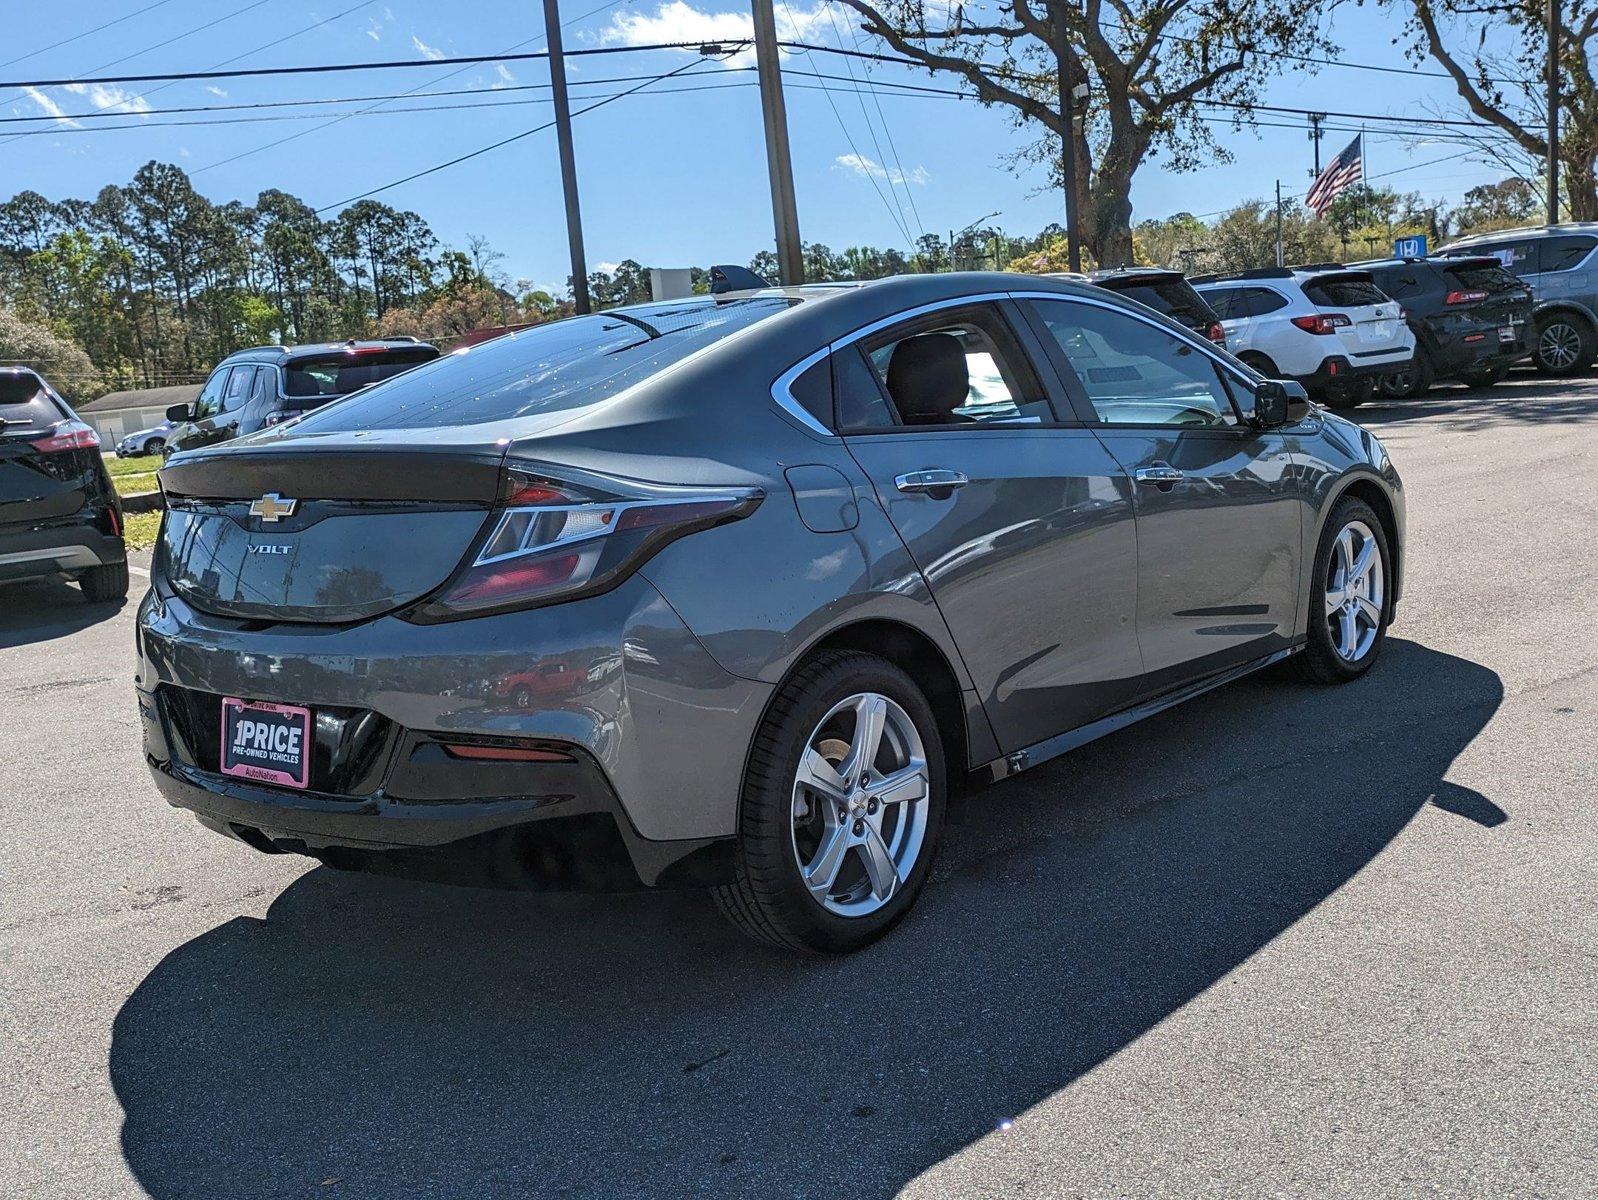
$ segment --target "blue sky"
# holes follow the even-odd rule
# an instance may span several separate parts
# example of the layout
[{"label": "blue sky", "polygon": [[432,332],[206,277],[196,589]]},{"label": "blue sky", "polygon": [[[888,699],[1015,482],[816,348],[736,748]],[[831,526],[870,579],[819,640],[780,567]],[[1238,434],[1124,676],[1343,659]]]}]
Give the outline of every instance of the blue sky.
[{"label": "blue sky", "polygon": [[[541,62],[492,67],[409,69],[330,75],[0,93],[0,114],[17,117],[111,108],[130,113],[120,131],[80,132],[59,121],[6,127],[4,147],[0,193],[31,187],[53,198],[91,195],[153,158],[181,164],[212,200],[245,199],[273,186],[324,206],[547,121],[546,93],[504,90],[548,80]],[[11,79],[205,69],[221,64],[261,66],[489,53],[542,48],[541,6],[526,0],[473,0],[453,5],[409,0],[105,0],[92,6],[19,6],[8,13],[0,77]],[[1029,233],[1056,217],[1061,203],[1040,175],[1007,165],[1004,153],[1028,140],[1003,113],[966,100],[890,95],[861,97],[842,84],[825,91],[795,74],[787,91],[802,234],[837,249],[850,244],[904,245],[902,229],[949,232],[997,210],[1004,228]],[[654,266],[741,262],[772,243],[768,194],[754,75],[706,62],[692,65],[682,78],[576,118],[577,159],[590,267],[630,257]],[[554,135],[546,131],[381,195],[382,200],[421,213],[447,243],[483,234],[505,257],[506,274],[549,285],[567,275]],[[1295,128],[1217,129],[1236,161],[1183,175],[1146,165],[1133,195],[1136,219],[1185,210],[1204,214],[1271,192],[1278,177],[1289,194],[1307,186],[1311,147],[1294,118],[1275,117]],[[713,0],[562,0],[567,48],[737,36],[748,30],[748,5]],[[1460,113],[1447,82],[1416,73],[1383,74],[1328,67],[1314,74],[1288,73],[1270,83],[1265,100],[1278,105],[1393,114]],[[144,108],[383,95],[411,90],[470,89],[484,93],[423,102],[479,106],[432,112],[400,111],[418,102],[395,100],[362,117],[163,127]],[[1449,200],[1506,172],[1456,156],[1467,147],[1374,136],[1367,141],[1368,171],[1394,186]],[[1332,27],[1344,59],[1403,67],[1399,18],[1380,7],[1340,9]],[[582,58],[570,65],[575,108],[631,84],[588,82],[672,70],[698,56],[654,52]],[[778,20],[810,40],[853,45],[853,26],[842,6],[778,1]],[[875,79],[954,86],[947,78],[877,66]],[[795,71],[848,72],[839,57],[788,57]],[[119,16],[136,14],[102,32],[42,49]],[[1322,146],[1329,158],[1351,135],[1333,131]],[[335,115],[375,104],[368,102],[324,106]],[[300,108],[234,114],[243,117],[318,111]]]}]

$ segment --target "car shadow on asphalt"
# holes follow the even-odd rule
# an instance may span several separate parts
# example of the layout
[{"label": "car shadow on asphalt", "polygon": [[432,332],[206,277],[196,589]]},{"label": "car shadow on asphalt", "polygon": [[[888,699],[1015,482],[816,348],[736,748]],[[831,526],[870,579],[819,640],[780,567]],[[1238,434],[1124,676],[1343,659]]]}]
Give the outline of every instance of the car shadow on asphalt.
[{"label": "car shadow on asphalt", "polygon": [[79,588],[59,579],[42,580],[0,584],[0,650],[63,638],[115,616],[128,601],[122,600],[94,603],[87,601]]},{"label": "car shadow on asphalt", "polygon": [[697,894],[596,897],[497,893],[310,870],[273,900],[264,919],[234,918],[171,951],[138,986],[115,1019],[109,1074],[125,1114],[121,1147],[140,1184],[157,1199],[198,1196],[894,1196],[909,1180],[1070,1084],[1248,960],[1366,866],[1430,801],[1467,829],[1509,819],[1487,796],[1444,782],[1448,767],[1490,719],[1503,697],[1498,675],[1469,661],[1395,638],[1372,674],[1342,689],[1261,677],[1226,688],[977,796],[949,829],[939,869],[910,919],[878,946],[846,960],[791,958],[742,941]]},{"label": "car shadow on asphalt", "polygon": [[1491,389],[1471,389],[1442,385],[1423,396],[1408,400],[1375,399],[1341,414],[1359,423],[1390,422],[1443,418],[1465,432],[1478,432],[1511,424],[1581,424],[1598,414],[1598,393],[1588,389],[1571,391],[1574,381],[1539,380],[1507,382]]}]

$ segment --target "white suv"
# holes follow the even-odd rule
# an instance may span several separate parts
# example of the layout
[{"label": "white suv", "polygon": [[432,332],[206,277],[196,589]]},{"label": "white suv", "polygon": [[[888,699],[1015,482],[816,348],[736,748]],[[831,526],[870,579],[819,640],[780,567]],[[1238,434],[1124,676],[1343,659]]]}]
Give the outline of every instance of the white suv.
[{"label": "white suv", "polygon": [[1195,277],[1194,286],[1220,317],[1228,349],[1267,377],[1294,379],[1333,408],[1351,408],[1369,398],[1376,379],[1413,359],[1416,343],[1399,304],[1381,292],[1368,273],[1343,269],[1304,269],[1266,268],[1229,276]]}]

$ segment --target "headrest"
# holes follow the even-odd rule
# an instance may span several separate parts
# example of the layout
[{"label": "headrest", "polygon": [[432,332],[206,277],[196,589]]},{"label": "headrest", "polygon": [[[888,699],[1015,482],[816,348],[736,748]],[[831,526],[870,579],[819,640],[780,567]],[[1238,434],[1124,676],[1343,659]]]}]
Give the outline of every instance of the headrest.
[{"label": "headrest", "polygon": [[968,368],[964,348],[958,336],[947,333],[930,333],[912,337],[898,343],[891,357],[886,382],[888,391],[906,424],[938,424],[951,422],[953,410],[966,402],[969,394]]}]

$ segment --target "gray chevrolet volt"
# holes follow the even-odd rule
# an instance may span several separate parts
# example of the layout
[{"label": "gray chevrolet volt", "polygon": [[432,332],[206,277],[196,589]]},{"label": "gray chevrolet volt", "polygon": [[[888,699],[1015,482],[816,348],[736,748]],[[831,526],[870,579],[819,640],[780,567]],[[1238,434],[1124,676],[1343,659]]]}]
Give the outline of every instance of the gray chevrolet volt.
[{"label": "gray chevrolet volt", "polygon": [[1376,662],[1399,595],[1405,512],[1400,481],[1378,439],[1153,311],[1093,286],[1009,275],[960,274],[694,297],[550,323],[448,355],[285,425],[173,458],[160,475],[168,506],[137,626],[137,686],[148,765],[167,800],[259,852],[308,854],[334,867],[509,887],[709,887],[740,929],[789,949],[840,953],[870,943],[906,914],[928,877],[951,791],[1002,779],[1252,671],[1291,657],[1315,681],[1352,681]]}]

